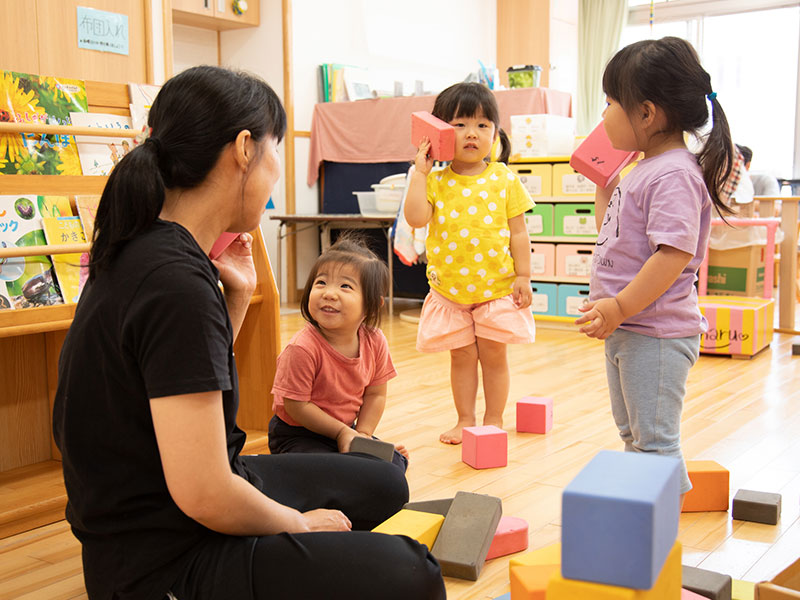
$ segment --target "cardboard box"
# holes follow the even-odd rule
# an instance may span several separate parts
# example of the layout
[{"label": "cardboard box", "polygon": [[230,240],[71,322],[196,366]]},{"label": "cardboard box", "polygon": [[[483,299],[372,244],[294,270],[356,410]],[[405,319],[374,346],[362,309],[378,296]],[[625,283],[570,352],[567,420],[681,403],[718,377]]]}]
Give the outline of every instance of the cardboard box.
[{"label": "cardboard box", "polygon": [[531,243],[531,271],[532,277],[540,276],[544,276],[548,277],[555,276],[556,272],[555,263],[555,256],[556,244]]},{"label": "cardboard box", "polygon": [[558,286],[554,283],[547,283],[531,282],[532,294],[531,313],[536,314],[552,315],[554,316],[558,314]]},{"label": "cardboard box", "polygon": [[765,246],[746,246],[741,248],[726,250],[709,250],[709,261],[707,291],[708,295],[715,295],[761,297],[764,295],[765,257]]},{"label": "cardboard box", "polygon": [[769,581],[757,583],[755,587],[755,600],[796,600],[800,599],[800,557],[789,566]]},{"label": "cardboard box", "polygon": [[594,202],[596,186],[592,181],[582,174],[577,172],[568,163],[558,163],[553,165],[553,172],[552,195],[556,197],[585,200],[588,202]]},{"label": "cardboard box", "polygon": [[584,237],[593,238],[597,236],[597,229],[595,217],[595,207],[594,203],[562,203],[554,205],[554,234],[557,238],[559,236],[574,237]]},{"label": "cardboard box", "polygon": [[751,356],[770,344],[773,336],[774,320],[774,299],[722,296],[699,296],[699,308],[708,321],[708,331],[701,336],[700,353]]}]

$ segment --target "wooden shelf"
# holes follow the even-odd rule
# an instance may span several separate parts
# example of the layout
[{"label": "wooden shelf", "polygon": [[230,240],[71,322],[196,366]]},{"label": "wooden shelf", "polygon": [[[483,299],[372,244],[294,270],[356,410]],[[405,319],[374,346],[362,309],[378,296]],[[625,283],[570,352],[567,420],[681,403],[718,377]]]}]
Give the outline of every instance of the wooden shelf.
[{"label": "wooden shelf", "polygon": [[60,461],[48,460],[38,463],[0,473],[0,530],[0,539],[38,527],[62,520],[67,501]]},{"label": "wooden shelf", "polygon": [[577,203],[594,204],[595,200],[593,196],[538,196],[532,198],[536,204],[548,204],[571,203]]},{"label": "wooden shelf", "polygon": [[509,157],[509,164],[520,164],[543,163],[568,163],[570,159],[570,156],[530,157],[523,158],[518,155],[513,155]]}]

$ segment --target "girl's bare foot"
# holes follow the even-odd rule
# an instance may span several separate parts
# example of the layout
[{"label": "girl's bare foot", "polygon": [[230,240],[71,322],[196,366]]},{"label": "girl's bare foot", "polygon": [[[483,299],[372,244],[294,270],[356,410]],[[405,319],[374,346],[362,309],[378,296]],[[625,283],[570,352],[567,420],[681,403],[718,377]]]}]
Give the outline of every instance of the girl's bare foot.
[{"label": "girl's bare foot", "polygon": [[441,443],[457,445],[462,443],[462,431],[464,427],[474,426],[476,421],[461,421],[460,419],[455,427],[441,434],[439,439]]}]

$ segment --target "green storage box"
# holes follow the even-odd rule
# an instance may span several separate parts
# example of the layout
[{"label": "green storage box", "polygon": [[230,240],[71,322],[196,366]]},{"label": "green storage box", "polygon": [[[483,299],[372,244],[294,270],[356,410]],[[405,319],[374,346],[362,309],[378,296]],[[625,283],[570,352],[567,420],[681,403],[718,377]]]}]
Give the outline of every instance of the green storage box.
[{"label": "green storage box", "polygon": [[594,204],[584,203],[563,203],[555,205],[554,218],[554,226],[555,236],[576,237],[584,237],[591,238],[596,237],[597,233],[596,229]]},{"label": "green storage box", "polygon": [[554,214],[554,205],[543,203],[535,205],[532,210],[525,213],[524,218],[527,230],[531,238],[553,236]]}]

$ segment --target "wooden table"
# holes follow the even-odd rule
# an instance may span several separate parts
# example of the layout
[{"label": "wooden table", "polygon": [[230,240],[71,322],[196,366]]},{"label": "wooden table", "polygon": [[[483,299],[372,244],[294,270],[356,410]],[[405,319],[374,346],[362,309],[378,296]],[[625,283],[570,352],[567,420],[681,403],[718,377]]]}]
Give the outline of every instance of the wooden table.
[{"label": "wooden table", "polygon": [[[379,216],[366,216],[359,214],[324,214],[302,215],[270,215],[270,220],[278,220],[278,237],[276,275],[277,285],[280,295],[281,283],[281,272],[282,240],[288,237],[311,227],[319,228],[321,239],[321,247],[323,252],[331,245],[330,229],[353,229],[380,228],[384,231],[387,241],[387,260],[390,280],[388,309],[390,315],[393,314],[393,251],[390,231],[395,219],[395,215]],[[307,225],[298,229],[297,225]],[[287,263],[287,269],[291,267]]]}]

